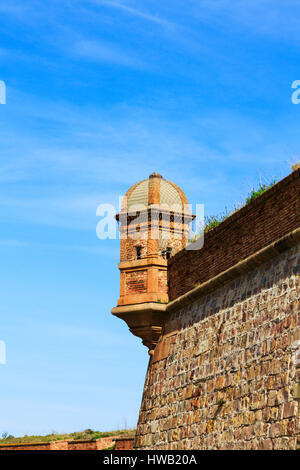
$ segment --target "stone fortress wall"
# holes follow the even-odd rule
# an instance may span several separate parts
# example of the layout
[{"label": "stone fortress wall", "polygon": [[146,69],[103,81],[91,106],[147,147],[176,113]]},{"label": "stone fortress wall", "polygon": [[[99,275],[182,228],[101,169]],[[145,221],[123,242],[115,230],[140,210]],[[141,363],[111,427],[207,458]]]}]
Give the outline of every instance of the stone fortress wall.
[{"label": "stone fortress wall", "polygon": [[167,319],[160,339],[149,362],[135,441],[135,449],[296,449],[299,432],[300,319],[300,170],[296,170],[265,193],[231,216],[206,236],[203,249],[196,251],[182,250],[168,261],[169,299],[165,314]]}]

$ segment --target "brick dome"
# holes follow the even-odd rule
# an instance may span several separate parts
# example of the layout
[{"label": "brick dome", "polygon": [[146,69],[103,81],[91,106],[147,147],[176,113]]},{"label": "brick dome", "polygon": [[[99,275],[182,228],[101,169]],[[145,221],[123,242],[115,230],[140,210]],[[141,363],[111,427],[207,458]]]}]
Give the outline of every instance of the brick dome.
[{"label": "brick dome", "polygon": [[146,207],[153,205],[153,204],[161,206],[165,205],[166,208],[173,207],[178,211],[182,211],[187,203],[186,197],[182,190],[175,184],[165,179],[159,173],[152,173],[148,178],[137,183],[128,190],[122,203],[122,211],[138,210],[138,205],[142,205]]}]

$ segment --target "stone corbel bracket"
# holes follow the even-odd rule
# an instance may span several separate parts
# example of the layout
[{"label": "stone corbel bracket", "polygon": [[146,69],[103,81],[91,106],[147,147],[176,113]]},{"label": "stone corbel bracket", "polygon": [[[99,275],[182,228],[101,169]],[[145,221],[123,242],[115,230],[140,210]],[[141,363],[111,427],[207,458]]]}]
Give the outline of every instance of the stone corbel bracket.
[{"label": "stone corbel bracket", "polygon": [[142,338],[142,343],[149,348],[149,354],[152,355],[159,338],[162,333],[162,329],[165,323],[167,316],[166,312],[167,304],[152,302],[146,302],[148,303],[143,303],[132,305],[119,306],[112,309],[111,312],[114,316],[120,318],[126,322],[129,328],[131,333],[138,337]]}]

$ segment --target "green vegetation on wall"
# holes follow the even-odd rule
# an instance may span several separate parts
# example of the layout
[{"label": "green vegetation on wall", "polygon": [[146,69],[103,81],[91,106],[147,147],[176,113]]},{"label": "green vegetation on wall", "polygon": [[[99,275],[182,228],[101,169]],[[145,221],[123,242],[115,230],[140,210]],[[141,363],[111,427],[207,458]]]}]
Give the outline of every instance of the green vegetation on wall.
[{"label": "green vegetation on wall", "polygon": [[224,212],[220,214],[205,217],[204,223],[204,227],[200,227],[198,232],[190,242],[193,242],[200,237],[202,233],[206,233],[213,229],[234,213],[246,205],[249,204],[258,197],[264,193],[272,187],[277,183],[277,179],[273,179],[267,183],[260,183],[257,188],[252,188],[248,194],[244,203],[234,207],[230,212],[226,207]]},{"label": "green vegetation on wall", "polygon": [[76,432],[63,434],[59,434],[54,432],[50,434],[42,436],[43,435],[37,435],[31,436],[25,435],[21,437],[15,437],[6,433],[3,433],[0,439],[0,444],[13,444],[28,443],[49,442],[61,440],[94,440],[106,437],[115,436],[131,437],[135,434],[135,430],[121,430],[106,432],[95,431],[91,429],[87,429],[80,432]]}]

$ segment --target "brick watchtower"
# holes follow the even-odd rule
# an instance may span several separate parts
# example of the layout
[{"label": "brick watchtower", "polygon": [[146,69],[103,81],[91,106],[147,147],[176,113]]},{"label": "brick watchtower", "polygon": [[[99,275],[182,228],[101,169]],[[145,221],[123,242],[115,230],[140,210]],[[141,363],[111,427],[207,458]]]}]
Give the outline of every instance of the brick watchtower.
[{"label": "brick watchtower", "polygon": [[141,338],[151,354],[160,336],[165,319],[165,308],[168,301],[168,286],[167,271],[168,259],[186,246],[189,226],[194,217],[189,211],[187,200],[183,192],[179,187],[163,178],[158,173],[153,173],[147,179],[137,183],[128,190],[123,200],[121,210],[116,217],[119,222],[119,226],[121,242],[121,250],[119,267],[120,271],[120,296],[117,307],[112,309],[112,314],[125,320],[132,333]]}]

